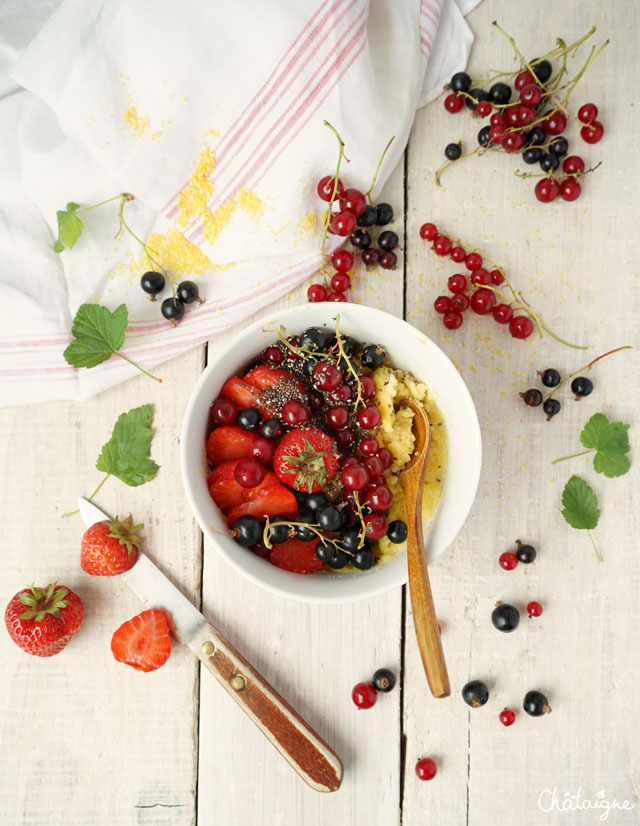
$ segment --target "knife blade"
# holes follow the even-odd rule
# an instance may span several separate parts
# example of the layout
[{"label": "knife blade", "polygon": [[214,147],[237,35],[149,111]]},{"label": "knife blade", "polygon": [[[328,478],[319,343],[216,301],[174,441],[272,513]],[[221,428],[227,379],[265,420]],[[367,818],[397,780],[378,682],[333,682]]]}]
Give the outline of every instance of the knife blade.
[{"label": "knife blade", "polygon": [[[120,575],[147,608],[164,609],[170,616],[170,625],[178,640],[189,647],[229,694],[247,714],[298,774],[314,789],[325,792],[338,790],[341,782],[343,769],[339,757],[273,688],[222,636],[154,563],[143,553],[139,551],[136,561],[130,570]],[[90,527],[97,522],[109,521],[109,517],[88,500],[81,498],[77,502],[85,526]]]}]

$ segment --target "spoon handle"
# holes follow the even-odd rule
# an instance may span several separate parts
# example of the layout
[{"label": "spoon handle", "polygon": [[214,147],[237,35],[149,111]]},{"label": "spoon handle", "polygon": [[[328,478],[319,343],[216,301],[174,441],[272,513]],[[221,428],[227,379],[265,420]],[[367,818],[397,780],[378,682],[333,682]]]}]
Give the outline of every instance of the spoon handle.
[{"label": "spoon handle", "polygon": [[413,620],[418,646],[429,686],[433,696],[437,698],[450,696],[450,685],[440,637],[428,572],[423,538],[422,517],[422,482],[416,485],[414,479],[407,479],[405,493],[408,521],[407,553],[408,557],[408,574]]}]

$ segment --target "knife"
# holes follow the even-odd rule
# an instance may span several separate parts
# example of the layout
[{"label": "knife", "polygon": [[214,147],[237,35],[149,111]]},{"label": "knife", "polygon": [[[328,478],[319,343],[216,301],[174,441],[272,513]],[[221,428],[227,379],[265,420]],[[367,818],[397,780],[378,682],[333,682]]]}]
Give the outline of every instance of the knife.
[{"label": "knife", "polygon": [[[298,774],[314,789],[324,792],[336,791],[341,783],[343,768],[339,757],[294,710],[224,638],[144,553],[139,551],[136,562],[131,569],[120,575],[148,609],[154,607],[163,609],[170,615],[172,631],[178,641],[188,646],[228,693],[265,735]],[[109,517],[86,499],[80,498],[77,504],[86,527],[102,521],[109,521]]]}]

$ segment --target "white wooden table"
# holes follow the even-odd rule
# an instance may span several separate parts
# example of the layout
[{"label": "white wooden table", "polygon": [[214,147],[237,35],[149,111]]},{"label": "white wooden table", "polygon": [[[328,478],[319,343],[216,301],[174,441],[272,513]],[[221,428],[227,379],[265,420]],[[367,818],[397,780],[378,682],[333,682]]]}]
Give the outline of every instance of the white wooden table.
[{"label": "white wooden table", "polygon": [[[612,43],[576,91],[576,102],[596,101],[607,132],[602,142],[591,149],[572,134],[572,148],[603,166],[586,180],[580,201],[542,205],[533,196],[532,185],[513,176],[517,162],[492,154],[450,171],[439,189],[432,180],[446,142],[461,139],[473,147],[478,126],[467,114],[447,116],[440,101],[418,112],[407,152],[383,194],[399,214],[394,227],[403,237],[404,259],[396,272],[375,272],[357,279],[356,300],[386,309],[426,332],[454,359],[474,396],[484,435],[485,460],[477,500],[457,540],[431,571],[454,694],[445,701],[430,698],[415,645],[409,602],[404,589],[353,605],[309,606],[275,598],[240,577],[203,543],[181,488],[178,444],[182,413],[208,355],[200,348],[161,367],[162,387],[140,377],[84,403],[63,402],[1,410],[2,604],[23,586],[58,578],[80,593],[86,605],[85,625],[63,655],[46,660],[26,656],[0,632],[2,732],[0,759],[0,822],[5,826],[251,825],[255,824],[471,826],[599,823],[599,811],[547,811],[554,788],[560,802],[581,790],[584,799],[628,800],[636,809],[609,813],[608,824],[640,823],[638,725],[639,643],[638,468],[614,481],[595,474],[587,457],[553,467],[550,460],[578,449],[577,433],[595,411],[631,423],[632,445],[638,425],[638,350],[626,351],[594,369],[595,392],[579,404],[569,400],[553,422],[523,406],[516,394],[534,383],[536,369],[552,366],[568,372],[583,363],[583,355],[549,339],[515,342],[489,320],[473,317],[456,333],[445,332],[431,306],[453,268],[435,257],[418,238],[418,226],[430,219],[500,263],[557,332],[589,345],[592,356],[621,344],[638,344],[638,205],[637,120],[640,56],[637,48],[638,6],[632,2],[503,3],[485,0],[468,19],[477,37],[469,66],[472,74],[512,65],[510,47],[489,24],[496,16],[530,58],[549,49],[556,34],[571,42],[596,23],[598,43],[610,36]],[[153,456],[163,466],[153,482],[137,490],[111,480],[101,490],[98,503],[111,514],[132,512],[145,523],[148,552],[222,631],[343,757],[346,777],[338,793],[323,796],[305,786],[187,650],[176,645],[167,666],[152,674],[137,673],[114,662],[109,649],[111,633],[141,606],[118,580],[89,578],[78,567],[81,522],[58,517],[98,482],[93,461],[119,413],[151,400],[156,411]],[[586,476],[599,496],[602,514],[595,533],[605,562],[597,564],[585,534],[568,528],[558,513],[562,487],[573,471]],[[350,699],[351,687],[384,665],[398,673],[400,685],[368,712],[357,712]],[[543,616],[504,636],[493,629],[489,616],[497,599],[523,606],[532,598],[545,604]],[[513,728],[502,728],[497,715],[505,705],[520,710],[524,693],[536,687],[548,693],[554,714],[537,720],[520,713]],[[536,564],[503,573],[496,560],[519,536],[540,550]],[[463,704],[459,690],[470,677],[487,680],[492,694],[488,705],[476,711]],[[435,756],[440,770],[432,783],[419,782],[413,769],[420,756]],[[281,302],[281,307],[305,300],[303,286]],[[227,339],[209,344],[210,357]]]}]

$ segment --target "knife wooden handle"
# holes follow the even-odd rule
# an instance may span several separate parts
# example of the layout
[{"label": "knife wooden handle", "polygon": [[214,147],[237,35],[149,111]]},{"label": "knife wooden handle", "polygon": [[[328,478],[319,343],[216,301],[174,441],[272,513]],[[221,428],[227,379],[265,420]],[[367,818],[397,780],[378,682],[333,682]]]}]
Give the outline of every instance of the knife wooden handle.
[{"label": "knife wooden handle", "polygon": [[301,777],[313,788],[319,791],[328,792],[337,790],[341,783],[343,768],[339,757],[308,725],[292,708],[219,633],[212,625],[204,625],[189,642],[189,646],[211,673],[247,714]]}]

